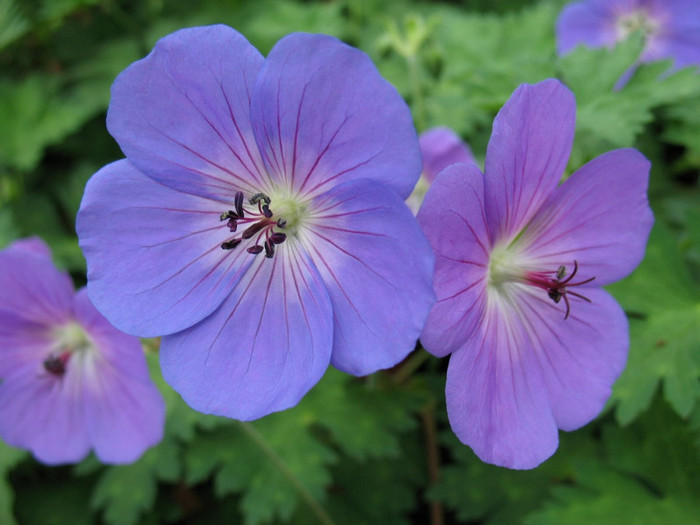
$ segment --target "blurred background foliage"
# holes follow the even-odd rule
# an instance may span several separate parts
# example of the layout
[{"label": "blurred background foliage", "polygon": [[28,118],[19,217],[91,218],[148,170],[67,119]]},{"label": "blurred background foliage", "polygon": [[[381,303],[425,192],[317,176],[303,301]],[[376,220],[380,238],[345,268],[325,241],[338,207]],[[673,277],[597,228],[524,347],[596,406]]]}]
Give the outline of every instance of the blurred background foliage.
[{"label": "blurred background foliage", "polygon": [[296,408],[247,424],[195,413],[159,377],[155,341],[145,341],[154,376],[169,404],[165,440],[132,466],[103,466],[92,457],[75,466],[44,468],[27,454],[0,443],[0,524],[154,524],[261,523],[410,524],[416,523],[635,524],[700,523],[700,197],[700,74],[693,68],[669,74],[667,61],[641,66],[624,90],[614,91],[615,82],[641,52],[641,40],[633,38],[612,50],[578,49],[562,59],[555,55],[554,24],[564,0],[472,0],[435,2],[363,0],[294,1],[280,0],[0,0],[0,247],[21,236],[40,235],[51,245],[59,265],[69,270],[78,284],[85,283],[85,267],[73,227],[85,182],[99,167],[123,156],[104,126],[110,85],[122,68],[148,53],[157,39],[181,27],[218,23],[232,25],[265,54],[285,34],[296,31],[330,33],[365,51],[411,105],[418,131],[444,124],[458,131],[482,162],[494,115],[519,84],[558,76],[576,93],[578,107],[577,133],[568,173],[602,152],[619,147],[638,147],[653,163],[650,196],[656,219],[645,261],[631,277],[609,288],[629,313],[632,343],[628,363],[604,414],[583,430],[561,434],[561,445],[554,457],[533,471],[517,472],[483,464],[449,431],[444,408],[444,373],[447,361],[429,357],[420,349],[395,369],[357,380],[332,370]]}]

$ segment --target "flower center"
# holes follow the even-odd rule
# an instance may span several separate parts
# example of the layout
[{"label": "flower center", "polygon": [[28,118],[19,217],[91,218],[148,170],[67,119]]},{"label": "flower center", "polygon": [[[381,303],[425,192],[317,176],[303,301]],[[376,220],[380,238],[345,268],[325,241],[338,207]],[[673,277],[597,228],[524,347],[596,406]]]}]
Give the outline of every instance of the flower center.
[{"label": "flower center", "polygon": [[55,350],[50,353],[43,362],[43,366],[46,371],[54,376],[61,377],[65,375],[70,357],[76,352],[85,352],[90,351],[93,347],[84,330],[79,324],[73,322],[57,328],[53,334],[55,345]]},{"label": "flower center", "polygon": [[235,249],[242,241],[255,238],[253,244],[246,249],[249,254],[256,255],[264,251],[267,258],[273,258],[276,246],[286,241],[288,235],[282,231],[288,228],[288,221],[280,216],[276,218],[270,207],[272,201],[270,197],[263,193],[257,193],[248,199],[248,204],[254,208],[244,206],[244,196],[242,192],[237,192],[234,199],[234,209],[223,212],[220,216],[220,221],[225,221],[230,232],[236,232],[241,224],[246,226],[241,234],[222,243],[221,248],[225,250]]},{"label": "flower center", "polygon": [[592,302],[588,298],[570,289],[574,286],[584,285],[594,280],[595,276],[582,281],[572,282],[578,271],[578,263],[574,259],[572,272],[567,276],[567,268],[563,265],[552,271],[535,271],[522,269],[522,265],[516,262],[516,255],[510,251],[495,249],[492,253],[489,268],[489,285],[503,295],[509,296],[507,283],[519,283],[533,286],[545,290],[550,299],[557,304],[563,299],[566,306],[565,319],[569,317],[571,309],[569,295],[585,301]]},{"label": "flower center", "polygon": [[616,23],[617,39],[620,41],[625,39],[631,34],[637,31],[641,31],[646,38],[651,37],[655,35],[659,28],[659,24],[645,9],[640,9],[620,16]]},{"label": "flower center", "polygon": [[565,266],[560,266],[556,271],[550,272],[527,272],[524,277],[525,282],[543,289],[547,291],[548,296],[554,303],[558,304],[563,297],[566,307],[566,311],[564,319],[568,319],[570,312],[570,303],[567,295],[576,297],[590,303],[590,299],[576,292],[570,290],[571,287],[583,285],[595,280],[595,276],[579,282],[572,282],[578,270],[578,263],[574,259],[574,269],[567,278],[567,270]]}]

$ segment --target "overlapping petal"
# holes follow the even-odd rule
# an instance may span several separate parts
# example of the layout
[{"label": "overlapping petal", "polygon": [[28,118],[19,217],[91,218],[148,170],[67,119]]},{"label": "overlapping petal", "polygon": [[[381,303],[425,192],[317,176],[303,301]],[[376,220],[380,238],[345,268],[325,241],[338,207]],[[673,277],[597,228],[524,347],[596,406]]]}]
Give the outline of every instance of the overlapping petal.
[{"label": "overlapping petal", "polygon": [[244,420],[251,420],[295,405],[308,390],[321,378],[329,363],[333,334],[331,303],[319,274],[303,252],[291,249],[281,250],[271,259],[247,254],[255,263],[218,310],[193,327],[163,339],[160,354],[164,378],[180,393],[188,404],[197,410]]},{"label": "overlapping petal", "polygon": [[68,367],[65,375],[60,378],[45,371],[40,360],[15,369],[11,374],[4,376],[0,390],[0,434],[8,444],[30,450],[41,461],[48,464],[57,464],[78,462],[86,456],[90,448],[90,439],[84,417],[83,396],[83,379],[80,368]]},{"label": "overlapping petal", "polygon": [[227,26],[218,25],[180,30],[160,40],[147,57],[133,64],[120,74],[113,85],[108,117],[108,128],[132,163],[149,176],[173,188],[204,196],[228,194],[237,189],[250,193],[255,185],[267,180],[251,127],[249,106],[255,80],[264,60],[258,51],[239,33]]},{"label": "overlapping petal", "polygon": [[525,259],[533,259],[539,268],[555,269],[564,264],[570,271],[575,260],[579,266],[577,282],[595,276],[595,285],[601,286],[618,280],[629,274],[643,258],[649,232],[654,220],[647,197],[650,163],[642,154],[632,149],[621,149],[600,156],[583,166],[553,193],[517,242]]},{"label": "overlapping petal", "polygon": [[306,194],[317,195],[344,181],[368,178],[384,183],[405,199],[410,193],[420,174],[421,162],[416,135],[408,108],[394,88],[381,77],[369,58],[364,53],[328,36],[295,33],[280,40],[271,51],[261,72],[252,98],[251,115],[256,138],[268,170],[273,177]]},{"label": "overlapping petal", "polygon": [[332,301],[334,319],[332,364],[341,370],[357,375],[363,375],[398,364],[414,347],[434,299],[432,283],[433,256],[428,243],[407,207],[400,198],[381,184],[367,179],[340,184],[313,202],[312,218],[303,241],[322,277]]},{"label": "overlapping petal", "polygon": [[232,206],[233,194],[227,203],[225,194],[217,199],[204,198],[174,190],[147,177],[125,159],[104,167],[88,182],[77,221],[77,230],[88,265],[88,289],[92,300],[98,308],[115,326],[129,333],[142,336],[157,336],[175,332],[191,326],[214,311],[228,295],[253,260],[244,250],[232,251],[221,250],[221,243],[228,239],[229,231],[219,220],[220,213]]},{"label": "overlapping petal", "polygon": [[458,349],[470,335],[481,318],[485,304],[488,267],[490,254],[490,244],[483,203],[483,176],[476,166],[458,164],[449,167],[440,174],[436,183],[429,190],[417,217],[436,255],[434,286],[437,293],[437,301],[431,310],[420,338],[424,348],[437,356],[444,356]]},{"label": "overlapping petal", "polygon": [[490,294],[482,323],[460,349],[451,355],[447,373],[446,396],[448,415],[452,429],[461,441],[470,446],[482,461],[514,469],[532,469],[553,454],[558,445],[558,433],[541,370],[532,364],[536,350],[532,348],[527,329],[520,321],[515,304],[495,294]]},{"label": "overlapping petal", "polygon": [[520,232],[556,187],[566,167],[573,140],[575,125],[575,102],[573,94],[557,80],[550,79],[534,85],[523,84],[514,93],[499,112],[494,121],[492,135],[488,145],[485,164],[485,206],[491,237],[494,242],[499,239],[509,242]]},{"label": "overlapping petal", "polygon": [[139,458],[145,450],[162,440],[165,417],[165,404],[158,390],[151,381],[141,345],[138,339],[118,331],[96,310],[84,289],[75,295],[75,318],[85,330],[98,350],[73,355],[72,359],[83,361],[69,363],[69,367],[79,367],[84,375],[83,383],[84,395],[84,424],[88,429],[91,444],[100,460],[107,463],[130,463]]},{"label": "overlapping petal", "polygon": [[421,150],[423,161],[423,173],[428,181],[432,183],[440,172],[445,168],[456,163],[473,163],[474,159],[471,151],[468,145],[464,143],[458,135],[448,127],[435,127],[426,131],[419,136],[419,145]]}]

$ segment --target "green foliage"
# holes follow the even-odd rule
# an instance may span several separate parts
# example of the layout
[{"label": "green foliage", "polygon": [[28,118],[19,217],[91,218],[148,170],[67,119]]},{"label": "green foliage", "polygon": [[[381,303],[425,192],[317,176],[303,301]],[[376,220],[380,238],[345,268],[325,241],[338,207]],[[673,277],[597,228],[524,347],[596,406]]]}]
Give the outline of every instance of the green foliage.
[{"label": "green foliage", "polygon": [[648,406],[659,382],[663,380],[665,397],[679,415],[687,417],[695,405],[700,392],[700,296],[692,281],[673,235],[664,226],[658,221],[652,233],[645,260],[629,278],[609,287],[630,314],[631,348],[628,365],[615,387],[613,397],[617,402],[617,416],[619,421],[624,424],[632,420]]}]

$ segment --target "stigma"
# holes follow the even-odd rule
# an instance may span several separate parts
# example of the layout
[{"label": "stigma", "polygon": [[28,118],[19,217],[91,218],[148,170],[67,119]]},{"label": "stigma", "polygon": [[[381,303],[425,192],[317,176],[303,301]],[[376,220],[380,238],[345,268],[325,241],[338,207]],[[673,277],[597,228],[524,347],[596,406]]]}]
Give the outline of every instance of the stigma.
[{"label": "stigma", "polygon": [[234,249],[245,240],[254,239],[253,243],[246,250],[249,254],[256,255],[265,251],[265,258],[273,258],[275,251],[275,246],[285,242],[287,235],[282,231],[287,225],[285,220],[281,218],[276,219],[270,207],[271,201],[270,197],[263,193],[256,193],[247,201],[252,208],[244,206],[244,195],[240,191],[235,194],[234,201],[234,209],[223,212],[220,216],[220,222],[226,221],[226,225],[231,233],[236,232],[241,225],[247,226],[239,235],[221,243],[222,250],[230,250]]},{"label": "stigma", "polygon": [[572,272],[567,276],[567,268],[563,265],[559,266],[556,271],[542,272],[527,272],[524,277],[525,282],[545,290],[548,296],[555,304],[559,304],[563,298],[566,306],[565,321],[569,317],[571,309],[569,295],[590,303],[590,299],[569,289],[573,287],[584,285],[593,281],[596,277],[592,277],[582,281],[572,282],[578,271],[578,263],[574,259]]}]

